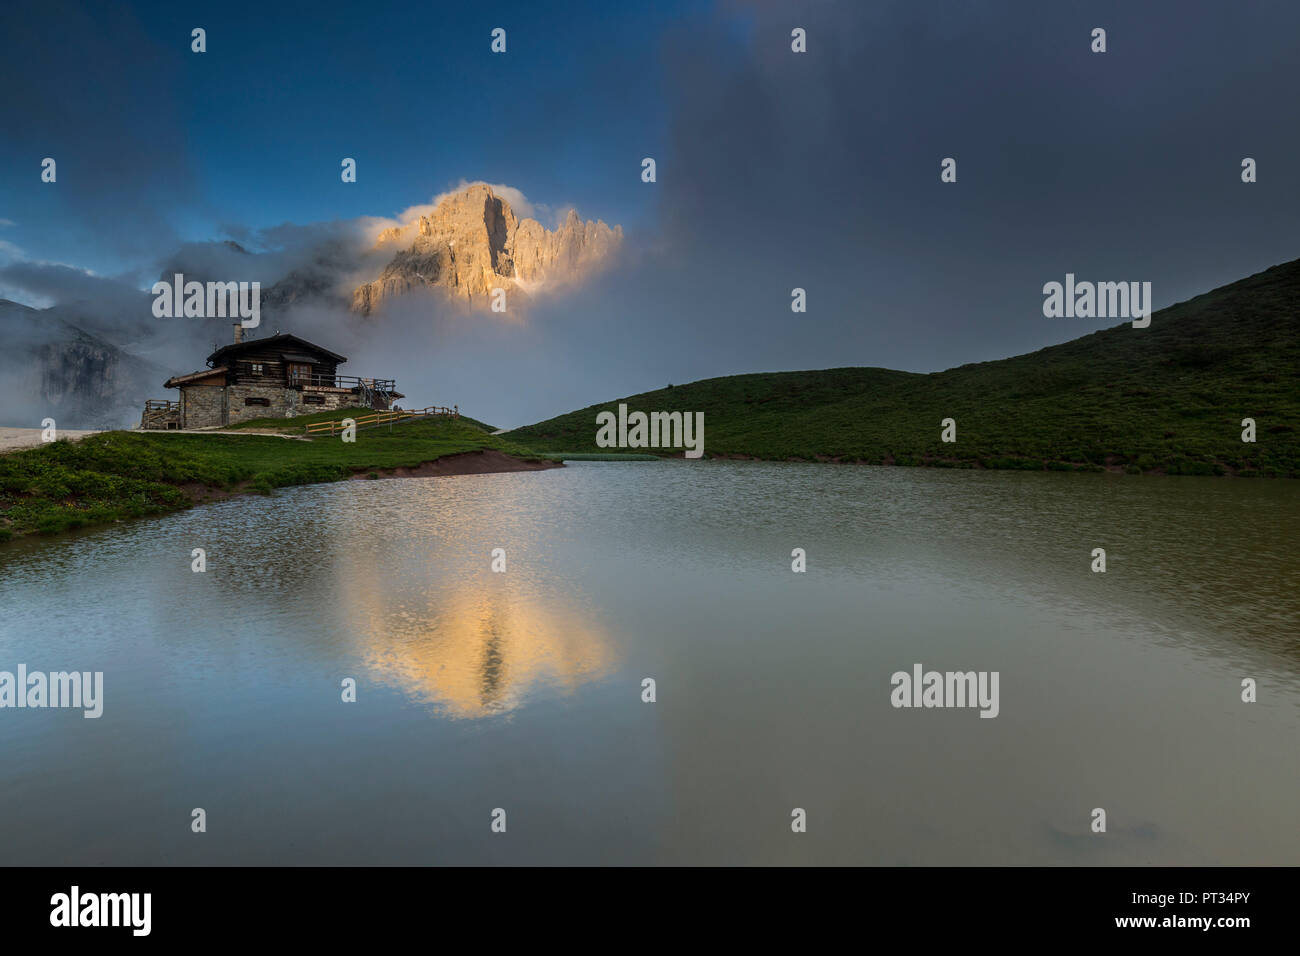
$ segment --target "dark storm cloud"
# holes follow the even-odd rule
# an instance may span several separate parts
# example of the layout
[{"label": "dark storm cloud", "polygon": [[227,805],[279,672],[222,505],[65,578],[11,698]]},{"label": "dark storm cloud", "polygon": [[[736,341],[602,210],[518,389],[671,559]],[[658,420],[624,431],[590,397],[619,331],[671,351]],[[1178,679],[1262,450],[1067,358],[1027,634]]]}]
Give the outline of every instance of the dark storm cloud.
[{"label": "dark storm cloud", "polygon": [[[35,192],[40,204],[29,206],[24,228],[36,228],[33,209],[58,226],[59,258],[70,259],[78,248],[110,250],[122,257],[154,253],[177,240],[171,216],[180,206],[196,201],[197,192],[187,158],[183,128],[181,55],[188,51],[187,39],[179,36],[173,49],[164,49],[147,36],[140,13],[123,4],[88,5],[58,0],[35,2],[6,3],[0,50],[4,78],[0,99],[6,145],[3,167],[8,195]],[[40,161],[47,156],[57,160],[57,189],[39,182]]]},{"label": "dark storm cloud", "polygon": [[[655,184],[632,183],[655,196],[658,223],[630,233],[624,264],[565,299],[543,302],[528,314],[527,331],[504,337],[487,326],[431,341],[424,364],[439,396],[453,395],[499,424],[519,424],[624,394],[712,376],[753,371],[867,365],[927,371],[1023,353],[1113,324],[1048,320],[1042,314],[1042,286],[1070,272],[1099,279],[1152,281],[1158,308],[1299,255],[1295,226],[1300,133],[1277,116],[1277,99],[1300,86],[1300,57],[1294,55],[1300,15],[1286,7],[1165,3],[1135,5],[735,3],[677,25],[662,47],[670,124]],[[1239,182],[1241,157],[1254,156],[1270,174],[1252,187]],[[791,53],[790,30],[807,29],[808,53]],[[957,184],[939,182],[944,157],[958,160]],[[1091,53],[1091,30],[1107,29],[1109,52]],[[790,312],[794,287],[807,289],[809,312]]]},{"label": "dark storm cloud", "polygon": [[[927,370],[1019,353],[1094,330],[1042,318],[1041,286],[1069,271],[1103,278],[1152,280],[1158,307],[1300,255],[1295,229],[1300,127],[1279,121],[1278,102],[1300,86],[1300,7],[1167,3],[1137,4],[730,4],[714,20],[683,25],[667,42],[663,61],[672,86],[670,143],[658,171],[663,221],[668,254],[630,300],[646,307],[639,322],[656,329],[644,338],[696,344],[679,375],[850,364]],[[1252,155],[1269,174],[1252,187],[1240,183],[1240,161]],[[1096,25],[1108,29],[1109,53],[1092,54],[1089,36]],[[790,313],[790,289],[807,288],[809,313]],[[939,182],[942,158],[958,160],[958,183]],[[807,29],[808,53],[791,53],[790,30]]]}]

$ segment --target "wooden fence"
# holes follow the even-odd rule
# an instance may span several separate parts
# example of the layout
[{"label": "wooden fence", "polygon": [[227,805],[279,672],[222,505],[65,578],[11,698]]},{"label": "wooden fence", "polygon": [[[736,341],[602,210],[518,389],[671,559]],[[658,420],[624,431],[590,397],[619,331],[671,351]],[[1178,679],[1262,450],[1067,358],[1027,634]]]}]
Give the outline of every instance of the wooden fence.
[{"label": "wooden fence", "polygon": [[[429,406],[423,409],[382,411],[352,419],[359,430],[432,417],[444,417],[459,418],[458,406],[449,407]],[[343,430],[342,419],[311,424],[306,426],[306,434],[311,435],[329,434],[334,435]]]}]

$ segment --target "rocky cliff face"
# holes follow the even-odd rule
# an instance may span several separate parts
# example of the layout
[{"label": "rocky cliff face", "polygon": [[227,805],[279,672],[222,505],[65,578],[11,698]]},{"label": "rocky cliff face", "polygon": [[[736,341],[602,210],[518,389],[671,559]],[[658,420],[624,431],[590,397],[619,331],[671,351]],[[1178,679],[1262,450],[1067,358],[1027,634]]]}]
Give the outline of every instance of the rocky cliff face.
[{"label": "rocky cliff face", "polygon": [[574,210],[557,230],[548,230],[533,218],[519,219],[505,199],[496,195],[488,185],[474,184],[443,200],[431,213],[406,226],[387,230],[378,237],[377,249],[393,249],[394,256],[378,278],[354,289],[352,309],[367,315],[395,297],[417,288],[430,287],[474,305],[487,305],[494,289],[505,288],[508,303],[581,279],[600,268],[622,242],[622,230],[599,221],[581,221]]},{"label": "rocky cliff face", "polygon": [[161,366],[135,356],[66,319],[49,314],[55,310],[36,310],[0,299],[0,332],[9,346],[0,356],[0,388],[4,388],[3,425],[38,427],[42,419],[52,416],[62,428],[111,428],[133,424],[145,399],[165,396],[161,384],[167,373]]}]

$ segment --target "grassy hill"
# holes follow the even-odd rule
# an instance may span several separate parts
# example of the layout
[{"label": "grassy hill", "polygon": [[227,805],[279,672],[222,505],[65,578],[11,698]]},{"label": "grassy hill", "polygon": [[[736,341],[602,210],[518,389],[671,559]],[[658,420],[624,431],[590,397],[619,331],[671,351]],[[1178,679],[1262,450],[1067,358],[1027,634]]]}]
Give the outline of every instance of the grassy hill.
[{"label": "grassy hill", "polygon": [[[326,436],[309,439],[284,438],[268,435],[234,435],[112,431],[71,442],[64,440],[0,456],[0,540],[32,532],[47,533],[175,510],[205,499],[241,491],[268,492],[277,487],[341,480],[358,473],[412,467],[458,453],[490,449],[531,461],[540,457],[509,439],[492,435],[463,418],[425,420],[359,431],[355,444]],[[293,421],[263,420],[264,426],[301,429],[302,418]],[[314,420],[355,416],[357,409],[310,416]]]},{"label": "grassy hill", "polygon": [[[705,456],[739,456],[777,460],[833,460],[886,464],[1007,468],[1284,476],[1300,478],[1300,266],[1298,259],[1154,313],[1149,329],[1115,326],[1034,353],[922,375],[870,367],[755,374],[710,379],[618,399],[509,432],[509,438],[542,450],[597,451],[595,415],[625,402],[630,410],[705,412]],[[1249,416],[1257,422],[1256,444],[1241,442],[1242,420]],[[941,443],[941,419],[957,421],[956,443]]]}]

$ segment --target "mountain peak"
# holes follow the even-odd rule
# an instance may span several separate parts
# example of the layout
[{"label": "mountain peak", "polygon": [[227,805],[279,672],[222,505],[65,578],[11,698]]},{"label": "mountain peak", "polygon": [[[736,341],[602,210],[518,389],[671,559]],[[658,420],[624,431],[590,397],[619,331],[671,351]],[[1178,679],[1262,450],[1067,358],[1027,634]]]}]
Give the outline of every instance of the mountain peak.
[{"label": "mountain peak", "polygon": [[402,226],[384,230],[377,238],[376,249],[395,248],[395,254],[378,279],[359,286],[353,293],[353,310],[367,315],[395,297],[419,287],[434,287],[473,306],[486,307],[495,288],[505,288],[508,301],[526,300],[542,288],[568,285],[589,276],[603,266],[622,241],[622,227],[611,228],[602,221],[582,221],[575,208],[570,210],[562,226],[549,231],[534,218],[519,218],[508,201],[485,183],[473,183],[441,199],[433,210]]}]

